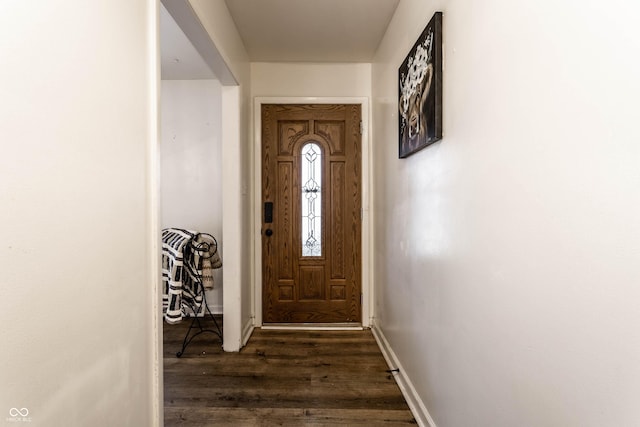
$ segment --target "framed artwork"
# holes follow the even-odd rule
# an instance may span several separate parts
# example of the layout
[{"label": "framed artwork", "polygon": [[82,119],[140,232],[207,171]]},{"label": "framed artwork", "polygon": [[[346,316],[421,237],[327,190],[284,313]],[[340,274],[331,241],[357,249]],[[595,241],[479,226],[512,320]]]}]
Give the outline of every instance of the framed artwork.
[{"label": "framed artwork", "polygon": [[427,25],[400,67],[398,71],[399,81],[399,158],[405,158],[442,138],[442,12],[436,12]]}]

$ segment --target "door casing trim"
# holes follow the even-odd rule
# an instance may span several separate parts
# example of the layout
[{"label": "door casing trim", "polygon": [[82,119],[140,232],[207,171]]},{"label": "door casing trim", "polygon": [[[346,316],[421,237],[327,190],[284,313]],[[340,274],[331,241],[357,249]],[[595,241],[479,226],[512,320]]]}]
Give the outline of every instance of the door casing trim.
[{"label": "door casing trim", "polygon": [[261,110],[262,104],[359,104],[361,108],[362,132],[361,139],[362,155],[362,237],[361,241],[362,259],[361,272],[362,302],[361,307],[362,313],[362,327],[369,328],[373,314],[373,291],[371,271],[372,263],[372,217],[370,209],[371,203],[371,186],[372,182],[371,165],[371,152],[369,132],[369,98],[365,97],[255,97],[254,102],[254,147],[253,151],[254,177],[254,201],[253,220],[254,228],[251,241],[254,257],[252,277],[254,290],[251,303],[254,316],[254,328],[263,326],[262,299],[262,254],[261,233],[262,221],[261,214],[262,162],[261,156],[262,142],[261,137],[262,131]]}]

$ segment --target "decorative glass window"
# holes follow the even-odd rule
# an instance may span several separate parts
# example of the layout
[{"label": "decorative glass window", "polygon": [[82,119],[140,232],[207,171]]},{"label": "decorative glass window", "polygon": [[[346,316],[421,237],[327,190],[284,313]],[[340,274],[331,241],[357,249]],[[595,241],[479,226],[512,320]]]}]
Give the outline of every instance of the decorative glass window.
[{"label": "decorative glass window", "polygon": [[322,256],[321,238],[322,234],[322,223],[321,219],[322,209],[321,173],[322,169],[322,153],[319,145],[315,143],[309,143],[303,146],[301,154],[301,185],[302,239],[302,256],[307,257]]}]

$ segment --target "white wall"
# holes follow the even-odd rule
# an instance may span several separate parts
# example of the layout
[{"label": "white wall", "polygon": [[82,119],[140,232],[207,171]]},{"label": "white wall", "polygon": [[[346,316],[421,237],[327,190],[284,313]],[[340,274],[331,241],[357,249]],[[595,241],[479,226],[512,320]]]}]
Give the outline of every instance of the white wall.
[{"label": "white wall", "polygon": [[[373,111],[376,241],[377,322],[437,426],[628,426],[640,424],[640,309],[640,152],[637,101],[640,97],[640,40],[635,29],[639,6],[623,0],[582,2],[543,0],[531,2],[452,0],[402,0],[373,63]],[[407,159],[397,159],[397,68],[436,9],[444,12],[444,139]]]},{"label": "white wall", "polygon": [[4,57],[0,82],[0,128],[2,132],[0,163],[0,263],[2,270],[0,277],[0,346],[0,423],[14,424],[10,408],[26,408],[32,426],[150,426],[159,421],[156,346],[158,338],[158,257],[154,186],[154,149],[156,142],[157,93],[156,2],[122,0],[91,2],[70,0],[41,2],[3,1],[0,6],[0,54]]},{"label": "white wall", "polygon": [[249,58],[224,0],[188,0],[205,28],[224,61],[233,74],[238,86],[222,86],[222,179],[223,233],[225,237],[223,257],[224,266],[225,290],[223,297],[224,323],[224,350],[229,351],[238,351],[246,341],[252,329],[253,322],[251,276],[253,257],[250,244],[251,234],[251,210],[250,185],[252,178],[251,161],[249,146],[251,139],[250,114],[250,99],[251,87]]},{"label": "white wall", "polygon": [[371,64],[343,64],[321,63],[314,64],[302,63],[251,63],[252,95],[256,97],[354,97],[360,96],[367,97],[371,96]]},{"label": "white wall", "polygon": [[[222,233],[222,171],[221,148],[221,86],[217,80],[163,80],[161,87],[161,207],[162,227],[184,228],[208,233],[214,236],[219,243],[219,250],[222,255],[224,241]],[[215,269],[214,274],[214,289],[207,292],[208,306],[216,313],[222,313],[223,269]]]}]

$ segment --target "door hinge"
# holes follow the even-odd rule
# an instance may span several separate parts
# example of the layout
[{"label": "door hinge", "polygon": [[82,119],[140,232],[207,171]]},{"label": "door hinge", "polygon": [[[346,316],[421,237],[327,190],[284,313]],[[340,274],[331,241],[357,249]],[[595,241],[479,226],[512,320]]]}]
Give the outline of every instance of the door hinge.
[{"label": "door hinge", "polygon": [[363,122],[361,119],[360,124],[360,135],[364,134],[363,133]]}]

